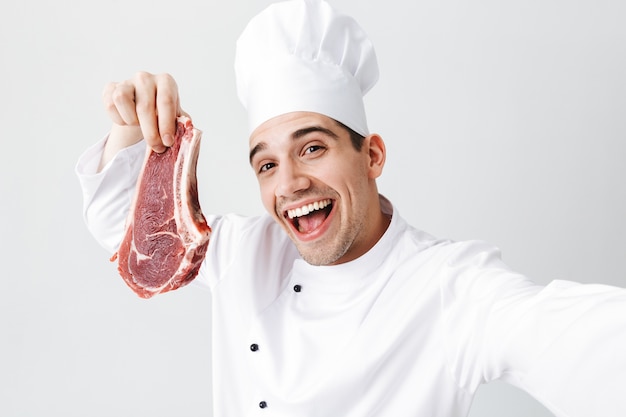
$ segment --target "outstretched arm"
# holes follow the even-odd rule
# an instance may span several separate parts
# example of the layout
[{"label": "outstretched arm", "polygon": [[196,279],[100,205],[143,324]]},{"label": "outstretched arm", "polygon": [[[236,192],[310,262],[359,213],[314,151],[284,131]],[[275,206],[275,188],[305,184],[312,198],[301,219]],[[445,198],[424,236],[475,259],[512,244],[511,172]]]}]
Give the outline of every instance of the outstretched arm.
[{"label": "outstretched arm", "polygon": [[175,132],[177,115],[188,115],[181,109],[177,85],[173,77],[167,74],[155,75],[144,72],[138,72],[133,77],[121,82],[108,83],[103,90],[103,104],[112,122],[112,127],[107,138],[91,147],[83,154],[78,162],[76,170],[83,192],[83,212],[86,224],[93,235],[109,252],[114,252],[119,244],[135,190],[137,178],[146,155],[143,143],[157,152],[162,152],[173,143]]}]

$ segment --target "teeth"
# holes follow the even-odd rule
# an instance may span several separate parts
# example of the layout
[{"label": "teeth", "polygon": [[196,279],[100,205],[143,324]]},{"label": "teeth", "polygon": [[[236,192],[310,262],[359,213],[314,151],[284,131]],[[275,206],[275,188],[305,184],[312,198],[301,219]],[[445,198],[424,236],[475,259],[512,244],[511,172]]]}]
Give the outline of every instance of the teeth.
[{"label": "teeth", "polygon": [[298,217],[304,216],[314,211],[322,209],[330,205],[331,201],[330,199],[326,199],[309,204],[295,209],[290,210],[289,209],[287,213],[289,218],[292,219]]}]

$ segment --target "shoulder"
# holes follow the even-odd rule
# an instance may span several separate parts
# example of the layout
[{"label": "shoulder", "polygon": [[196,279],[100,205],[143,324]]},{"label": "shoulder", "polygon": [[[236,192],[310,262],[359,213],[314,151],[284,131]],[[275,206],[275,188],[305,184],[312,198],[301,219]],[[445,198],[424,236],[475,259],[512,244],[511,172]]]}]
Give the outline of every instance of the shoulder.
[{"label": "shoulder", "polygon": [[204,279],[213,284],[236,271],[249,275],[262,274],[268,271],[273,271],[277,268],[287,268],[298,256],[297,250],[282,228],[267,214],[252,217],[234,214],[207,216],[207,221],[212,229],[212,233],[205,260],[201,271]]}]

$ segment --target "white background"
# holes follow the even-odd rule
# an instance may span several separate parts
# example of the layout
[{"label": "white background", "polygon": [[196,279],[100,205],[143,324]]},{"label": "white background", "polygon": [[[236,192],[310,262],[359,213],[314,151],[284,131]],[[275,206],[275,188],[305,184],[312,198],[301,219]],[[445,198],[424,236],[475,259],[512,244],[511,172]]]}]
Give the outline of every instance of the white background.
[{"label": "white background", "polygon": [[[81,151],[107,133],[109,123],[99,103],[104,83],[129,77],[136,71],[169,72],[178,80],[184,106],[204,134],[199,170],[201,201],[205,212],[256,214],[262,210],[254,177],[246,162],[247,143],[244,113],[236,99],[233,72],[234,42],[247,21],[269,1],[113,0],[21,0],[0,4],[0,250],[0,416],[211,416],[210,305],[209,294],[188,288],[148,300],[139,299],[125,286],[105,251],[90,238],[81,218],[81,193],[72,169]],[[379,187],[413,225],[441,237],[484,239],[502,248],[506,263],[542,283],[556,278],[626,285],[626,163],[626,3],[621,0],[433,1],[384,1],[330,0],[338,8],[355,16],[372,38],[379,57],[382,79],[367,97],[370,129],[384,136],[389,159]],[[471,416],[550,416],[544,408],[518,390],[496,383],[480,388]]]}]

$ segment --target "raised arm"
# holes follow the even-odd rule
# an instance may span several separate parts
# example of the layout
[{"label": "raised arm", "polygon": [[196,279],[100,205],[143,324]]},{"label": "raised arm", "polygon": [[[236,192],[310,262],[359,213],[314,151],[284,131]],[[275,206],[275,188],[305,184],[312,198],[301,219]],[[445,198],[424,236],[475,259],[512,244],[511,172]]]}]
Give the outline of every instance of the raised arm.
[{"label": "raised arm", "polygon": [[123,235],[125,223],[135,191],[137,178],[146,155],[143,143],[160,153],[173,143],[176,126],[176,117],[182,115],[189,116],[181,110],[177,84],[169,74],[156,75],[145,72],[138,72],[133,77],[121,82],[108,83],[103,90],[103,101],[106,111],[112,122],[110,133],[105,140],[95,143],[82,154],[76,166],[76,171],[83,193],[83,214],[87,226],[97,241],[111,253],[116,251]]}]

